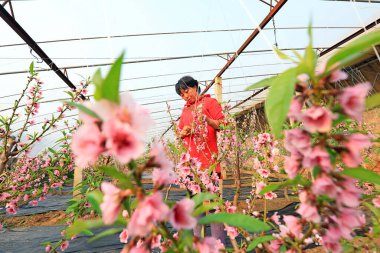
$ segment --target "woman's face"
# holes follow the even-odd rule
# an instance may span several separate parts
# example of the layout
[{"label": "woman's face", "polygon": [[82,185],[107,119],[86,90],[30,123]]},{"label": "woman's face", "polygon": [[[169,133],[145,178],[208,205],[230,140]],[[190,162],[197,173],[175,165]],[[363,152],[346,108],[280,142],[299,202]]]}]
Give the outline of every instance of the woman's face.
[{"label": "woman's face", "polygon": [[195,102],[198,98],[197,87],[190,87],[187,89],[181,89],[180,92],[181,97],[187,102],[191,104]]}]

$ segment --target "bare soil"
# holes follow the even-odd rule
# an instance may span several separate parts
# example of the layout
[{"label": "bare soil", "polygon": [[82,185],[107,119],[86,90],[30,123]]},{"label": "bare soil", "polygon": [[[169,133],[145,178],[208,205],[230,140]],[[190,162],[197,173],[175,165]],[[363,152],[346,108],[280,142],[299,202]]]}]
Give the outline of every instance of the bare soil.
[{"label": "bare soil", "polygon": [[0,217],[0,223],[7,227],[8,228],[23,227],[44,226],[51,226],[56,225],[63,224],[65,219],[67,218],[67,214],[63,211],[51,211],[51,212],[40,214],[24,216],[12,217]]}]

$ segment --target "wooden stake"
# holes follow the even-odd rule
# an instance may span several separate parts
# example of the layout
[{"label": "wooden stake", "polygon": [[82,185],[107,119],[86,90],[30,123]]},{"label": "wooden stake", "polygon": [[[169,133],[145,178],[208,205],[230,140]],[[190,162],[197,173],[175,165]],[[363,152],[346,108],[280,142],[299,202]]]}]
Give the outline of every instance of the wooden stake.
[{"label": "wooden stake", "polygon": [[214,88],[215,94],[215,96],[218,102],[221,103],[222,103],[223,99],[222,101],[222,78],[220,77],[216,77],[215,80]]},{"label": "wooden stake", "polygon": [[[78,167],[75,167],[74,169],[74,173],[73,188],[75,189],[75,187],[83,181],[83,169]],[[80,190],[75,190],[73,192],[73,198],[75,199],[79,199],[80,197]]]}]

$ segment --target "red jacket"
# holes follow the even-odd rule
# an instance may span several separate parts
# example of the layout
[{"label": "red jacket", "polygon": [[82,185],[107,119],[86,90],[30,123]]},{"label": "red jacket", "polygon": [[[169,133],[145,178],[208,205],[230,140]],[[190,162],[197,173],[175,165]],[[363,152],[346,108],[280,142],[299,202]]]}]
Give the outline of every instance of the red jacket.
[{"label": "red jacket", "polygon": [[[201,115],[200,112],[207,117],[216,120],[220,120],[224,119],[221,106],[216,99],[212,98],[208,94],[199,98],[199,100],[192,104],[186,103],[182,111],[179,124],[179,129],[182,130],[184,126],[190,126],[192,129],[192,134],[183,138],[184,143],[189,152],[190,156],[198,159],[201,163],[203,169],[209,169],[214,163],[215,165],[218,152],[216,130],[203,121],[199,119]],[[220,173],[220,164],[217,164],[215,171]]]}]

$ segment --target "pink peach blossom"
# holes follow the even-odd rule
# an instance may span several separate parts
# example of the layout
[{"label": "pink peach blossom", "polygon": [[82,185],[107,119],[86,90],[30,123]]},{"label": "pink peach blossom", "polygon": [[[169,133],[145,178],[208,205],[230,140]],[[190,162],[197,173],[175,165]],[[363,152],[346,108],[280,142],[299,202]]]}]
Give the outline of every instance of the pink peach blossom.
[{"label": "pink peach blossom", "polygon": [[173,169],[174,166],[172,162],[166,157],[164,148],[163,148],[162,144],[158,143],[155,143],[152,148],[150,152],[150,156],[152,157],[152,161],[151,162],[153,165],[158,167],[153,170],[152,175],[152,179],[155,185],[160,185],[173,184],[176,179],[176,175]]},{"label": "pink peach blossom", "polygon": [[310,136],[307,132],[300,129],[291,129],[293,130],[289,130],[285,131],[285,147],[287,151],[294,155],[301,154],[305,154],[311,147],[311,140]]},{"label": "pink peach blossom", "polygon": [[289,157],[285,157],[285,164],[284,169],[290,179],[294,179],[297,175],[301,164],[300,163],[298,160],[298,157],[297,157],[293,155]]},{"label": "pink peach blossom", "polygon": [[310,168],[314,168],[314,166],[319,166],[322,170],[329,173],[332,167],[329,155],[328,153],[323,147],[319,146],[316,146],[310,150],[305,155],[303,162],[304,167]]},{"label": "pink peach blossom", "polygon": [[155,236],[152,238],[151,245],[152,250],[154,248],[159,248],[161,245],[161,237],[162,237],[160,234]]},{"label": "pink peach blossom", "polygon": [[235,213],[237,208],[236,206],[232,205],[232,203],[230,201],[226,200],[224,204],[225,206],[226,212],[229,213]]},{"label": "pink peach blossom", "polygon": [[133,159],[136,159],[141,156],[144,152],[144,145],[142,140],[135,134],[134,130],[127,125],[115,120],[107,120],[103,125],[103,133],[106,138],[106,144],[107,152],[115,157],[119,162],[124,164],[129,162]]},{"label": "pink peach blossom", "polygon": [[315,132],[319,132],[324,133],[329,132],[332,128],[332,120],[333,116],[331,112],[327,109],[323,107],[315,106],[313,106],[302,113],[301,119],[303,123],[306,130],[313,133]]},{"label": "pink peach blossom", "polygon": [[200,251],[198,252],[201,253],[218,253],[225,248],[223,244],[218,240],[212,237],[205,237],[203,241],[204,242],[197,242],[195,245],[196,250]]},{"label": "pink peach blossom", "polygon": [[162,144],[157,142],[153,144],[150,152],[150,156],[153,158],[152,163],[163,170],[172,170],[174,166],[172,162],[172,161],[169,160],[165,154],[165,150]]},{"label": "pink peach blossom", "polygon": [[129,253],[150,253],[150,251],[143,245],[139,245],[141,246],[136,246],[131,248],[129,251]]},{"label": "pink peach blossom", "polygon": [[303,105],[300,100],[299,98],[294,98],[291,103],[290,108],[288,114],[289,119],[295,121],[299,121],[301,117],[301,110]]},{"label": "pink peach blossom", "polygon": [[52,250],[52,246],[51,245],[47,245],[45,248],[45,252],[50,252]]},{"label": "pink peach blossom", "polygon": [[104,150],[104,144],[105,138],[101,133],[97,125],[93,124],[85,124],[81,126],[73,136],[71,147],[74,155],[75,155],[75,162],[78,167],[84,168],[95,163],[98,157]]},{"label": "pink peach blossom", "polygon": [[334,253],[339,253],[343,252],[343,248],[339,241],[330,241],[327,236],[323,236],[322,239],[322,244],[327,251]]},{"label": "pink peach blossom", "polygon": [[174,171],[171,169],[161,169],[155,168],[152,173],[152,180],[154,184],[155,185],[159,186],[161,185],[165,185],[174,183],[176,179],[176,175]]},{"label": "pink peach blossom", "polygon": [[329,78],[329,82],[333,82],[334,83],[339,81],[344,80],[348,78],[348,74],[346,72],[339,70],[334,70],[331,74]]},{"label": "pink peach blossom", "polygon": [[302,218],[307,219],[305,220],[311,221],[315,223],[319,223],[321,220],[321,218],[316,207],[317,206],[312,205],[307,202],[301,202],[296,212],[300,214]]},{"label": "pink peach blossom", "polygon": [[239,232],[238,232],[237,228],[229,226],[225,226],[225,229],[223,229],[227,232],[227,236],[230,238],[231,238],[235,239],[239,234]]},{"label": "pink peach blossom", "polygon": [[37,206],[38,205],[38,201],[37,200],[33,200],[28,204],[31,204],[33,206]]},{"label": "pink peach blossom", "polygon": [[275,253],[280,253],[280,249],[283,243],[281,240],[278,239],[270,241],[269,247],[270,251],[270,252]]},{"label": "pink peach blossom", "polygon": [[127,229],[123,229],[123,230],[120,234],[119,236],[121,244],[122,243],[127,243],[128,241],[128,231]]},{"label": "pink peach blossom", "polygon": [[185,229],[193,229],[197,223],[196,219],[192,216],[192,212],[194,211],[195,204],[192,200],[188,199],[185,198],[176,203],[173,207],[170,213],[169,218],[170,223],[171,223],[176,230]]},{"label": "pink peach blossom", "polygon": [[131,236],[144,236],[150,232],[153,227],[155,222],[166,221],[168,218],[170,211],[168,206],[162,202],[162,192],[157,192],[152,195],[146,198],[141,202],[139,204],[134,213],[133,213],[127,228]]},{"label": "pink peach blossom", "polygon": [[316,179],[312,186],[312,190],[314,194],[319,195],[326,195],[330,197],[331,198],[335,199],[337,195],[339,189],[338,189],[337,185],[333,182],[332,178],[325,174],[324,174],[320,176],[316,178]]},{"label": "pink peach blossom", "polygon": [[144,136],[146,131],[150,128],[154,126],[154,122],[150,115],[149,110],[136,103],[132,96],[128,93],[123,93],[120,98],[120,107],[117,113],[118,118],[125,122],[128,122],[131,126],[133,130],[141,136]]},{"label": "pink peach blossom", "polygon": [[370,142],[370,138],[368,135],[360,134],[353,134],[349,136],[348,135],[348,139],[345,145],[348,151],[344,151],[341,155],[342,155],[342,160],[346,166],[351,167],[356,167],[360,165],[362,161],[361,155],[360,153],[362,149],[368,148],[372,146],[372,143]]},{"label": "pink peach blossom", "polygon": [[[154,125],[154,122],[150,116],[149,111],[143,107],[136,103],[132,96],[128,93],[125,93],[120,96],[120,105],[107,100],[100,100],[94,103],[89,104],[85,105],[90,109],[94,111],[100,117],[102,121],[106,122],[110,120],[116,120],[124,125],[128,125],[133,131],[137,135],[141,138],[145,136],[145,132]],[[90,122],[97,119],[85,118]]]},{"label": "pink peach blossom", "polygon": [[277,198],[277,194],[273,192],[268,192],[264,194],[265,199],[272,200],[273,198]]},{"label": "pink peach blossom", "polygon": [[372,200],[372,202],[376,208],[380,208],[380,196],[378,196]]},{"label": "pink peach blossom", "polygon": [[69,241],[64,241],[62,245],[61,243],[60,249],[61,247],[61,251],[65,251],[68,247],[69,245]]},{"label": "pink peach blossom", "polygon": [[6,208],[6,212],[10,214],[16,214],[17,212],[17,206],[13,203],[7,203],[5,207]]},{"label": "pink peach blossom", "polygon": [[299,239],[302,238],[303,234],[302,233],[302,226],[300,222],[300,219],[290,215],[284,215],[283,218],[284,221],[286,226],[282,225],[280,225],[281,236],[284,237],[288,237],[288,235],[292,235]]},{"label": "pink peach blossom", "polygon": [[355,180],[351,178],[345,177],[344,181],[340,182],[341,189],[336,200],[338,205],[343,206],[354,208],[358,207],[360,203],[360,199],[361,193],[360,189],[355,186]]},{"label": "pink peach blossom", "polygon": [[368,82],[364,82],[366,83],[357,84],[357,85],[353,87],[349,87],[342,90],[341,94],[339,94],[337,98],[342,108],[343,112],[352,118],[356,120],[361,121],[362,119],[362,114],[365,108],[365,98],[368,92],[371,88],[371,84]]},{"label": "pink peach blossom", "polygon": [[121,201],[120,194],[121,190],[113,185],[112,183],[107,182],[103,182],[101,186],[101,189],[104,194],[103,201],[100,206],[102,211],[102,214],[103,222],[108,225],[113,223],[117,218],[117,217],[121,210]]},{"label": "pink peach blossom", "polygon": [[279,217],[278,212],[276,212],[270,217],[268,218],[273,221],[275,224],[280,225],[280,215]]},{"label": "pink peach blossom", "polygon": [[303,83],[309,82],[308,81],[310,78],[308,74],[302,73],[304,74],[301,74],[297,76],[297,80]]}]

